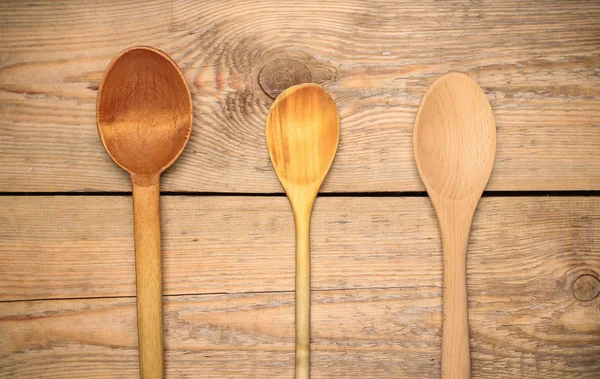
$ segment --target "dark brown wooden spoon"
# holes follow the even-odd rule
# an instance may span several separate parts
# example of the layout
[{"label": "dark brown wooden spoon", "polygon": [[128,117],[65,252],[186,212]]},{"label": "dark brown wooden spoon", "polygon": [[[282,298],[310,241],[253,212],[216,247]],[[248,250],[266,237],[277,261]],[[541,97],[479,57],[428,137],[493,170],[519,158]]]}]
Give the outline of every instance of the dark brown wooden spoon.
[{"label": "dark brown wooden spoon", "polygon": [[97,121],[99,134],[107,152],[116,163],[131,175],[133,191],[138,333],[140,356],[140,375],[142,379],[164,378],[161,268],[160,224],[159,207],[159,175],[176,160],[183,150],[191,133],[193,116],[191,96],[185,80],[178,67],[165,53],[149,47],[134,47],[120,53],[108,66],[99,89],[97,108]]}]

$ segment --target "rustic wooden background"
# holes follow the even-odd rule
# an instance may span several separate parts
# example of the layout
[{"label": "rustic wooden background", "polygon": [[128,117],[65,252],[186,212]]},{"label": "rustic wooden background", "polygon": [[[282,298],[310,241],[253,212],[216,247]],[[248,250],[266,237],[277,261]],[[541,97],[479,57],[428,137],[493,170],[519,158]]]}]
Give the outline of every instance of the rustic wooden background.
[{"label": "rustic wooden background", "polygon": [[342,117],[339,152],[314,209],[311,239],[313,263],[312,378],[437,378],[440,373],[442,268],[440,238],[433,211],[418,176],[412,153],[412,127],[418,105],[429,84],[448,71],[466,72],[480,83],[493,107],[497,123],[498,152],[491,181],[476,213],[469,247],[468,278],[473,378],[600,378],[600,27],[600,1],[247,1],[0,1],[0,378],[137,378],[132,209],[128,176],[111,161],[101,145],[95,125],[95,101],[102,72],[117,52],[134,45],[152,45],[170,54],[182,69],[193,94],[195,118],[191,140],[180,159],[163,177],[162,211],[166,358],[167,378],[291,378],[293,374],[294,239],[292,214],[268,158],[263,129],[272,98],[290,80],[319,82],[333,95]]}]

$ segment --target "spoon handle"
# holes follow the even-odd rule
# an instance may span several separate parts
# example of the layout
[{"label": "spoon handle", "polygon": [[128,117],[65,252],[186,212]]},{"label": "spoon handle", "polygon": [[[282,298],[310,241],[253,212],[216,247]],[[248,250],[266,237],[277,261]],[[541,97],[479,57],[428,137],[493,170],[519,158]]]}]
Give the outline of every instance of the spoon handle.
[{"label": "spoon handle", "polygon": [[294,211],[296,230],[296,253],[295,312],[296,344],[295,352],[296,362],[295,379],[308,379],[310,367],[310,299],[311,295],[310,282],[310,243],[309,238],[310,220],[312,204],[310,206],[302,207],[298,212]]},{"label": "spoon handle", "polygon": [[450,217],[440,217],[440,225],[442,240],[444,267],[443,282],[444,287],[443,300],[442,349],[442,379],[467,379],[471,377],[468,313],[466,275],[466,256],[472,216],[461,212],[449,212]]},{"label": "spoon handle", "polygon": [[163,322],[161,276],[160,218],[159,209],[159,183],[157,179],[154,183],[143,186],[132,181],[133,187],[134,222],[137,308],[140,375],[141,379],[163,379]]}]

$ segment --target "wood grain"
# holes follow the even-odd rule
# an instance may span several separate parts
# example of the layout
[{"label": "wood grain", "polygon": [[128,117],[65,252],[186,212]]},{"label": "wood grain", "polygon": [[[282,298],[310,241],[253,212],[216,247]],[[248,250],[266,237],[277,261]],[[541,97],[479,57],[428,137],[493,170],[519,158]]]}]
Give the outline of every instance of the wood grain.
[{"label": "wood grain", "polygon": [[[102,74],[113,57],[128,46],[151,45],[166,51],[181,67],[193,97],[194,131],[181,160],[164,174],[163,191],[282,193],[265,144],[264,126],[272,99],[261,89],[259,78],[265,66],[274,73],[284,72],[288,61],[307,69],[311,79],[331,93],[341,114],[341,138],[338,154],[322,192],[424,191],[413,160],[412,127],[420,100],[435,79],[450,71],[467,72],[483,89],[496,115],[498,151],[488,190],[600,190],[600,28],[600,3],[593,1],[406,1],[231,1],[152,0],[141,2],[72,0],[57,2],[6,0],[0,4],[0,192],[129,191],[129,177],[106,155],[96,131],[95,103]],[[136,378],[138,374],[132,205],[130,196],[13,196],[3,193],[0,205],[0,378]],[[168,196],[162,199],[166,378],[285,378],[294,375],[294,222],[285,197]],[[600,376],[600,299],[597,286],[600,275],[600,201],[598,197],[483,197],[474,220],[467,264],[473,378],[596,378]],[[432,206],[424,197],[326,197],[317,199],[312,220],[312,377],[410,378],[439,377],[441,367],[442,267],[441,242]],[[280,90],[274,76],[271,93]]]},{"label": "wood grain", "polygon": [[164,375],[163,311],[162,299],[161,248],[160,197],[159,183],[155,181],[153,185],[143,186],[139,185],[132,179],[133,190],[132,192],[133,204],[135,263],[136,298],[137,302],[137,324],[139,347],[139,367],[141,379],[163,379]]},{"label": "wood grain", "polygon": [[263,67],[275,59],[293,59],[308,68],[313,81],[322,84],[332,95],[340,111],[342,134],[337,159],[323,188],[323,192],[398,191],[423,191],[412,156],[412,126],[419,102],[429,85],[439,76],[450,71],[466,72],[480,84],[494,108],[498,129],[498,157],[488,190],[600,190],[600,76],[597,69],[600,58],[600,3],[593,1],[499,1],[482,3],[464,0],[450,3],[401,1],[285,2],[244,0],[230,3],[158,0],[149,2],[91,1],[44,2],[3,1],[0,7],[0,191],[129,191],[126,176],[106,157],[96,133],[94,107],[101,75],[112,57],[130,45],[152,45],[169,53],[182,68],[193,94],[195,121],[191,142],[178,163],[164,175],[164,191],[253,192],[281,192],[265,147],[264,125],[271,100],[260,88],[258,77]]},{"label": "wood grain", "polygon": [[320,188],[333,162],[340,138],[339,115],[335,104],[328,93],[320,86],[313,83],[292,86],[279,95],[270,110],[266,126],[266,137],[271,161],[289,201],[294,215],[296,242],[295,269],[295,326],[296,330],[295,365],[295,379],[310,379],[310,309],[311,297],[310,228],[312,210]]},{"label": "wood grain", "polygon": [[306,83],[311,83],[311,73],[303,64],[295,60],[289,59],[277,59],[269,62],[261,69],[258,79],[261,87],[267,95],[274,99],[289,87]]},{"label": "wood grain", "polygon": [[178,158],[185,147],[192,131],[193,117],[193,107],[189,89],[183,76],[176,63],[161,51],[151,48],[138,46],[125,50],[112,60],[104,75],[98,92],[97,111],[97,123],[99,136],[108,154],[119,166],[132,175],[133,182],[142,185],[158,182],[157,177]]},{"label": "wood grain", "polygon": [[[132,206],[130,196],[91,197],[85,196],[18,197],[2,196],[0,202],[0,299],[9,300],[129,296],[135,296]],[[294,291],[294,225],[288,201],[283,197],[208,197],[163,196],[161,200],[163,252],[163,293],[168,295],[284,291]],[[598,276],[600,267],[600,198],[594,197],[483,197],[474,218],[469,247],[468,263],[469,288],[485,293],[502,294],[518,297],[524,292],[530,292],[542,300],[555,295],[573,299],[571,286],[579,275],[587,273]],[[441,242],[434,212],[429,199],[420,197],[402,198],[363,197],[359,198],[318,197],[311,224],[312,288],[316,290],[402,287],[407,288],[436,287],[441,291],[442,267]]]},{"label": "wood grain", "polygon": [[[434,378],[440,375],[440,354],[441,293],[439,286],[341,291],[313,291],[313,353],[311,376],[315,378],[350,377],[373,378]],[[165,369],[167,378],[288,378],[293,376],[294,326],[294,295],[290,293],[232,294],[193,296],[170,296],[165,299]],[[526,289],[506,302],[506,292],[474,292],[470,298],[470,314],[472,333],[473,377],[490,379],[509,378],[597,378],[600,373],[600,334],[599,300],[588,302],[574,301],[554,290],[531,301],[534,292]],[[39,378],[137,378],[134,298],[117,298],[4,303],[0,309],[0,360],[0,376],[4,378],[34,377]],[[506,285],[500,282],[497,287],[504,290]]]},{"label": "wood grain", "polygon": [[103,77],[99,90],[97,106],[97,121],[99,135],[108,154],[118,165],[131,175],[133,201],[136,279],[137,319],[139,343],[139,363],[141,379],[164,379],[162,291],[161,280],[161,251],[159,199],[160,195],[160,174],[175,161],[184,149],[190,135],[193,122],[192,103],[189,89],[177,64],[161,51],[146,47],[133,47],[121,53],[112,60]]},{"label": "wood grain", "polygon": [[[0,198],[0,270],[2,299],[12,301],[0,303],[0,377],[79,378],[137,377],[138,359],[135,326],[135,290],[130,196],[88,196],[16,197],[4,196]],[[272,378],[293,376],[294,315],[293,221],[284,197],[209,197],[163,196],[162,203],[165,298],[165,367],[167,378]],[[389,378],[438,377],[440,369],[442,282],[441,242],[432,207],[427,198],[329,197],[316,199],[313,219],[312,376],[316,378],[342,377]],[[468,289],[473,378],[596,378],[600,373],[600,297],[579,302],[572,289],[582,276],[600,274],[600,199],[596,197],[483,197],[474,220],[468,259]],[[17,301],[26,298],[129,296],[125,298]],[[174,294],[211,292],[216,294],[178,296]]]},{"label": "wood grain", "polygon": [[469,237],[475,210],[490,177],[494,164],[496,149],[496,125],[492,110],[486,96],[476,82],[466,75],[458,73],[452,73],[443,76],[435,81],[424,96],[416,116],[413,137],[415,159],[419,173],[436,212],[441,234],[444,266],[443,286],[442,365],[442,379],[471,379],[471,364],[470,360],[466,262]]}]

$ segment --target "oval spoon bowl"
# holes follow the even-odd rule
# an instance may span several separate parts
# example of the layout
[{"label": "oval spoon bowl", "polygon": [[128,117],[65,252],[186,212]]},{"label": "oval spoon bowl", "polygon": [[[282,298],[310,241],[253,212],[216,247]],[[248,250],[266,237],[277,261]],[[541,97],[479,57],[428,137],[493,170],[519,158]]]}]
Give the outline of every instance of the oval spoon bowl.
[{"label": "oval spoon bowl", "polygon": [[177,159],[183,150],[191,134],[193,114],[191,96],[186,82],[177,65],[163,52],[149,47],[136,47],[120,53],[108,66],[99,90],[97,108],[97,121],[99,134],[107,152],[116,163],[132,175],[143,176],[154,175],[163,171]]},{"label": "oval spoon bowl", "polygon": [[488,182],[494,162],[496,149],[496,127],[491,107],[486,96],[477,83],[465,74],[450,73],[436,80],[425,94],[417,113],[413,136],[414,152],[419,172],[429,194],[454,199],[483,193]]}]

